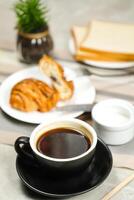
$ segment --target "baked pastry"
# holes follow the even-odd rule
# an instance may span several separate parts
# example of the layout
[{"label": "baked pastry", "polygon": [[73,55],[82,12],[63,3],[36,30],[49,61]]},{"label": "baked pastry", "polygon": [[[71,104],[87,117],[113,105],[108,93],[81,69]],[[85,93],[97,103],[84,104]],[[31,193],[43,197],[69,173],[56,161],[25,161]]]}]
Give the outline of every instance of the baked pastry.
[{"label": "baked pastry", "polygon": [[57,91],[53,88],[52,88],[45,83],[39,80],[30,78],[29,79],[25,79],[16,84],[13,88],[11,92],[10,101],[11,106],[19,110],[27,112],[34,111],[46,112],[50,110],[54,107],[55,107],[59,99],[59,95]]},{"label": "baked pastry", "polygon": [[59,93],[60,97],[61,100],[65,100],[71,98],[73,94],[74,88],[73,82],[71,81],[67,81],[64,76],[64,72],[62,66],[53,59],[50,57],[45,55],[40,59],[39,66],[40,68],[43,72],[46,75],[51,79],[52,85]]},{"label": "baked pastry", "polygon": [[38,107],[36,103],[37,102],[35,102],[30,98],[23,93],[19,91],[15,90],[13,90],[11,94],[10,101],[11,106],[16,109],[26,112],[35,111],[39,108]]}]

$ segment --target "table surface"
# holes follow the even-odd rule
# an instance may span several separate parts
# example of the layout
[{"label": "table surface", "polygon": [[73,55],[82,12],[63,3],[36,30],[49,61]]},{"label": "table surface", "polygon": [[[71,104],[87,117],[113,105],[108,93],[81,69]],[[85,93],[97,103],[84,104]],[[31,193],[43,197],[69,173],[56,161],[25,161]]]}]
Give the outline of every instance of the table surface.
[{"label": "table surface", "polygon": [[[55,45],[54,54],[58,58],[70,60],[72,59],[68,49],[69,33],[71,26],[75,24],[84,25],[93,19],[97,19],[123,22],[134,23],[134,0],[111,0],[107,1],[105,0],[101,1],[93,0],[67,0],[60,0],[56,1],[52,0],[45,0],[50,10],[50,26]],[[15,0],[0,0],[0,28],[1,32],[0,37],[0,48],[6,51],[0,51],[0,83],[1,82],[12,73],[24,67],[17,60],[15,52],[15,38],[16,32],[14,29],[15,21],[15,17],[11,8]],[[1,180],[0,195],[0,199],[5,200],[9,199],[9,194],[11,200],[35,199],[45,199],[27,192],[22,186],[15,169],[15,162],[16,154],[13,147],[1,144],[0,145],[0,174]],[[111,97],[121,97],[134,103],[134,94],[131,92],[134,91],[134,74],[118,77],[101,77],[89,74],[84,65],[76,63],[77,73],[82,69],[81,73],[90,75],[90,78],[97,91],[96,102]],[[132,172],[132,170],[113,168],[110,175],[103,184],[94,190],[80,196],[71,198],[72,199],[80,199],[87,200],[85,199],[99,200],[109,191]],[[16,120],[8,116],[0,110],[0,120],[1,130],[20,132],[24,135],[30,135],[31,131],[36,127],[36,125],[24,123]],[[134,199],[134,182],[132,182],[115,196],[112,200],[130,200]],[[130,154],[134,155],[134,140],[127,144],[120,146],[110,147],[112,152]],[[6,73],[1,72],[3,69],[8,69]],[[4,192],[8,189],[8,193]],[[8,27],[7,24],[7,20],[8,18]],[[70,66],[71,68],[71,61]]]}]

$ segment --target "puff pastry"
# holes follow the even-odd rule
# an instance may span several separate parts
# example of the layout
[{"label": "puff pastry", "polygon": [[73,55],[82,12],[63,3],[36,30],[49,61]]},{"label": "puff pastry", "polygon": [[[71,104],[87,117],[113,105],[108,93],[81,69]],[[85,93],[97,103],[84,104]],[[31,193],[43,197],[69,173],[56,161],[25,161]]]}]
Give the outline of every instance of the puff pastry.
[{"label": "puff pastry", "polygon": [[23,111],[27,112],[34,111],[46,112],[50,110],[54,107],[55,107],[57,103],[59,100],[59,95],[56,89],[53,88],[49,86],[45,83],[39,80],[28,78],[30,79],[25,79],[17,83],[12,89],[10,99],[10,103],[13,108]]},{"label": "puff pastry", "polygon": [[50,57],[45,55],[40,59],[39,66],[40,68],[43,72],[46,75],[51,79],[53,87],[59,92],[60,98],[61,100],[65,100],[71,98],[73,94],[74,88],[73,82],[71,81],[67,81],[65,77],[64,76],[64,71],[61,65],[55,61],[55,60]]}]

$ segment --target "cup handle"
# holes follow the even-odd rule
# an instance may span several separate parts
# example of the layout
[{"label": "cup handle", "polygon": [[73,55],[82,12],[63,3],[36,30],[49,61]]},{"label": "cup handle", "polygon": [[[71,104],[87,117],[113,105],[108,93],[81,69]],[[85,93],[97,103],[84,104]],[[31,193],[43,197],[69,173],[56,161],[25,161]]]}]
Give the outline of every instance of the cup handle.
[{"label": "cup handle", "polygon": [[[15,149],[15,150],[19,156],[23,159],[24,159],[24,161],[29,163],[33,162],[31,163],[35,162],[35,158],[31,148],[30,146],[29,139],[31,138],[24,136],[20,136],[22,137],[17,138],[14,145]],[[24,149],[23,146],[25,146],[29,148],[30,150],[29,152]]]}]

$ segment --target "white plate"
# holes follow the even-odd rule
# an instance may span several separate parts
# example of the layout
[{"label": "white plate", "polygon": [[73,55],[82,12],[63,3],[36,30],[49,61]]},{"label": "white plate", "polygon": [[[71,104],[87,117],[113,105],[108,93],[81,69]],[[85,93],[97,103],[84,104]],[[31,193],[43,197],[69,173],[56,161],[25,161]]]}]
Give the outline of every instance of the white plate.
[{"label": "white plate", "polygon": [[[83,60],[85,61],[81,61],[84,63],[88,65],[89,65],[90,72],[92,72],[96,74],[105,75],[109,74],[110,75],[122,75],[128,73],[130,70],[130,72],[134,71],[134,69],[132,69],[134,66],[134,62],[107,62],[101,61]],[[76,54],[75,53],[75,48],[74,43],[72,37],[69,42],[69,49],[72,55]]]},{"label": "white plate", "polygon": [[[15,73],[7,78],[2,84],[0,88],[0,106],[4,112],[11,116],[12,117],[25,122],[38,124],[44,121],[46,121],[56,119],[59,117],[76,117],[83,113],[81,112],[60,112],[52,111],[44,113],[38,112],[37,111],[33,112],[22,112],[18,110],[12,108],[9,103],[9,100],[12,87],[18,82],[26,78],[35,78],[41,80],[50,84],[50,79],[41,72],[37,66],[35,67],[31,67],[21,71]],[[91,84],[89,77],[90,76],[83,76],[77,77],[76,78],[77,74],[73,69],[66,67],[64,67],[65,75],[68,80],[73,79],[75,89],[74,92],[73,97],[69,100],[65,102],[60,102],[59,101],[58,106],[70,104],[89,103],[93,103],[93,102],[95,98],[95,89]]]}]

